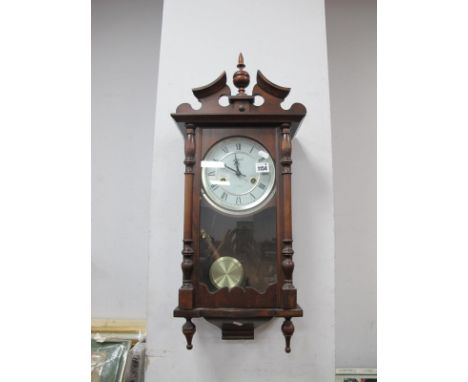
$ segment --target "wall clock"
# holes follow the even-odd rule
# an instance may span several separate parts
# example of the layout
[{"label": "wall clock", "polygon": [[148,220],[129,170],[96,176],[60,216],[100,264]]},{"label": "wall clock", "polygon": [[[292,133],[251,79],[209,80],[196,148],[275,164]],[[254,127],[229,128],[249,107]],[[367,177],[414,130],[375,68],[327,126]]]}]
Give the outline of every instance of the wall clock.
[{"label": "wall clock", "polygon": [[[213,83],[191,90],[202,106],[197,111],[188,104],[180,104],[172,117],[177,122],[185,140],[185,188],[182,263],[183,283],[179,290],[179,301],[173,316],[185,318],[183,329],[188,349],[192,349],[192,339],[195,332],[194,318],[204,318],[221,329],[222,340],[253,339],[255,327],[275,317],[283,318],[282,330],[286,343],[285,352],[290,352],[290,341],[294,331],[292,317],[301,317],[303,312],[297,301],[297,293],[292,277],[294,267],[292,241],[291,202],[291,141],[306,113],[305,107],[297,102],[287,111],[280,106],[291,89],[275,85],[259,71],[251,95],[245,92],[251,80],[241,53],[233,80],[238,93],[232,96],[225,71]],[[222,106],[221,97],[227,97],[228,105]]]}]

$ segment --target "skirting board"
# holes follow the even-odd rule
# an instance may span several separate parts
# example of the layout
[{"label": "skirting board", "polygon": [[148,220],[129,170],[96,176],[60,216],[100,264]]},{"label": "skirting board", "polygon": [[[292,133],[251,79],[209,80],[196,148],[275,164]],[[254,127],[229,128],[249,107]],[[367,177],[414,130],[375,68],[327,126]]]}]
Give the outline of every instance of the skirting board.
[{"label": "skirting board", "polygon": [[369,368],[336,368],[336,375],[335,382],[351,382],[372,381],[377,380],[377,369]]},{"label": "skirting board", "polygon": [[93,337],[99,336],[126,339],[131,339],[133,344],[146,338],[146,320],[130,320],[108,319],[92,319],[91,328],[91,332]]}]

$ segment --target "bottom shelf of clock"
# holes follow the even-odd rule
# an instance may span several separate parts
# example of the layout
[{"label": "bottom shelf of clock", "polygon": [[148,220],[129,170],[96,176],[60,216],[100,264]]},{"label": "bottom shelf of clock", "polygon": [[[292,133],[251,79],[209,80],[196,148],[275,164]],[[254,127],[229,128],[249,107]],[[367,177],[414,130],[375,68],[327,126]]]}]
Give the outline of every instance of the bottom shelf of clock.
[{"label": "bottom shelf of clock", "polygon": [[254,339],[254,329],[274,317],[285,318],[281,328],[286,342],[285,350],[288,354],[291,350],[290,345],[291,338],[294,332],[294,326],[290,318],[303,316],[303,309],[298,305],[294,309],[271,308],[206,308],[182,309],[178,307],[174,310],[174,317],[181,317],[186,319],[182,329],[187,341],[187,349],[192,349],[192,339],[196,328],[191,318],[204,318],[221,329],[222,333],[222,339],[227,340]]},{"label": "bottom shelf of clock", "polygon": [[178,307],[174,310],[174,317],[195,318],[195,317],[214,318],[261,318],[284,317],[303,317],[303,309],[298,305],[294,309],[271,308],[206,308],[182,309]]}]

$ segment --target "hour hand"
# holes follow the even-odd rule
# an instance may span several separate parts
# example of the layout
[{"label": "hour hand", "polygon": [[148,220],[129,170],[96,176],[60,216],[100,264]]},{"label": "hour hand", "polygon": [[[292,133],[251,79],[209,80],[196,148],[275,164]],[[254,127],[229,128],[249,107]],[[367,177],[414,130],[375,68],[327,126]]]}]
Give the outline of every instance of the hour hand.
[{"label": "hour hand", "polygon": [[245,178],[245,175],[240,173],[239,171],[225,164],[224,167],[236,173],[237,176],[244,176]]}]

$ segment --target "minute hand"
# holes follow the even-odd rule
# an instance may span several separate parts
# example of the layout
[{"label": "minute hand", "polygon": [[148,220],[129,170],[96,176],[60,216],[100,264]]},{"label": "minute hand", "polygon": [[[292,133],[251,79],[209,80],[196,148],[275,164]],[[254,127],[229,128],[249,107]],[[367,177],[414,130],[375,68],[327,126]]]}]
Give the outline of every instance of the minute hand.
[{"label": "minute hand", "polygon": [[240,170],[239,169],[239,162],[235,153],[234,165],[235,163],[237,173],[240,174],[241,174]]}]

